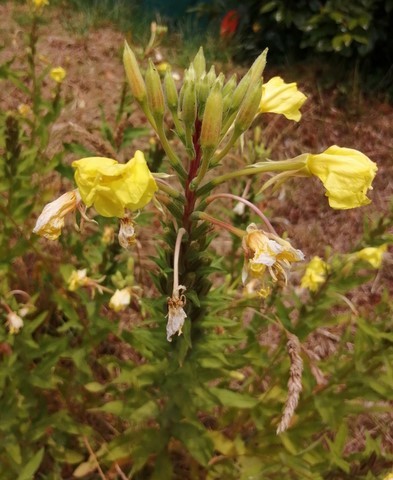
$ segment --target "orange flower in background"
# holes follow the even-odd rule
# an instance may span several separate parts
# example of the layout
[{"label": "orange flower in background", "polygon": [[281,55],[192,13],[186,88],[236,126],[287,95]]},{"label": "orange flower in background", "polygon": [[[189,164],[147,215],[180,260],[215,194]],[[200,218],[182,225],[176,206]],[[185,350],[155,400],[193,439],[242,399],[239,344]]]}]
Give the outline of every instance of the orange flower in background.
[{"label": "orange flower in background", "polygon": [[233,9],[227,12],[223,18],[221,22],[220,29],[220,36],[223,38],[229,38],[233,36],[236,32],[239,24],[240,17],[238,11]]}]

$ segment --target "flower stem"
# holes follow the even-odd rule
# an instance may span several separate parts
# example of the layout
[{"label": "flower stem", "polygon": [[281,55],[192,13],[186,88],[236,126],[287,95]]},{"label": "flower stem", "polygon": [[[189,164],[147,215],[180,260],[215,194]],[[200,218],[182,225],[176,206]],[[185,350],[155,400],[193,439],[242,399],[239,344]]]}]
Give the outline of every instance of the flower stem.
[{"label": "flower stem", "polygon": [[209,196],[206,200],[206,203],[210,203],[215,200],[221,198],[229,198],[243,203],[253,210],[263,221],[267,227],[270,232],[276,235],[278,235],[274,228],[268,219],[261,210],[252,203],[246,199],[242,197],[233,194],[225,193],[220,193]]},{"label": "flower stem", "polygon": [[179,287],[179,260],[181,243],[183,236],[186,232],[185,228],[180,228],[177,233],[177,235],[174,252],[174,265],[173,288],[173,295],[174,297],[177,293],[178,295]]},{"label": "flower stem", "polygon": [[237,228],[232,225],[211,216],[204,212],[195,211],[192,215],[194,217],[198,218],[199,220],[203,220],[208,222],[214,225],[224,229],[232,233],[240,238],[244,238],[245,232],[242,230]]},{"label": "flower stem", "polygon": [[198,189],[197,196],[201,196],[211,191],[214,187],[231,179],[234,178],[251,175],[255,175],[268,172],[283,171],[300,170],[305,167],[305,160],[300,160],[298,156],[296,159],[260,162],[257,166],[252,166],[222,175],[215,178]]}]

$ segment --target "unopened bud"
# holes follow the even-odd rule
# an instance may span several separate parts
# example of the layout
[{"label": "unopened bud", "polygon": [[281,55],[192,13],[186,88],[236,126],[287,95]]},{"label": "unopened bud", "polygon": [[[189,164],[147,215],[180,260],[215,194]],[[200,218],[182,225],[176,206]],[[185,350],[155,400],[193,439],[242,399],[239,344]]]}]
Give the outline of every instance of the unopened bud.
[{"label": "unopened bud", "polygon": [[262,74],[266,65],[266,58],[268,51],[267,47],[258,57],[254,62],[250,69],[251,76],[250,81],[250,87],[253,87],[255,83],[261,80]]},{"label": "unopened bud", "polygon": [[188,127],[193,128],[196,116],[197,108],[196,100],[195,81],[186,81],[184,84],[183,94],[182,111],[182,118],[184,125]]},{"label": "unopened bud", "polygon": [[235,120],[235,127],[239,132],[243,132],[247,130],[251,124],[255,117],[258,111],[262,93],[262,82],[261,80],[256,83],[254,87],[249,89],[243,101]]},{"label": "unopened bud", "polygon": [[225,75],[221,72],[218,76],[215,83],[218,83],[220,87],[220,89],[222,89],[225,81]]},{"label": "unopened bud", "polygon": [[217,83],[211,92],[207,99],[203,117],[200,141],[202,148],[207,149],[215,148],[219,142],[222,124],[223,100],[220,85]]},{"label": "unopened bud", "polygon": [[167,103],[169,110],[176,110],[178,106],[178,94],[177,90],[176,85],[171,72],[169,68],[165,74],[164,80],[164,84]]},{"label": "unopened bud", "polygon": [[146,87],[142,75],[140,71],[139,66],[134,53],[129,46],[127,42],[125,42],[123,57],[123,61],[126,73],[127,78],[133,95],[138,102],[142,102],[146,97]]},{"label": "unopened bud", "polygon": [[195,75],[197,80],[203,78],[206,72],[206,63],[204,55],[203,49],[201,46],[200,48],[194,59],[193,64],[195,72]]},{"label": "unopened bud", "polygon": [[250,79],[251,75],[249,71],[241,80],[234,91],[232,97],[232,103],[231,108],[232,110],[236,110],[240,105],[243,100],[246,93],[248,89],[250,83]]},{"label": "unopened bud", "polygon": [[224,86],[222,92],[224,98],[229,95],[231,95],[234,91],[236,87],[237,83],[237,75],[235,74],[233,74],[226,84]]},{"label": "unopened bud", "polygon": [[207,77],[208,85],[211,87],[215,81],[217,77],[216,76],[215,68],[214,65],[212,65],[207,75]]},{"label": "unopened bud", "polygon": [[208,84],[207,78],[206,75],[203,79],[198,82],[197,89],[197,96],[198,112],[198,116],[201,120],[202,119],[205,107],[206,101],[211,89],[210,88]]},{"label": "unopened bud", "polygon": [[149,66],[146,72],[146,86],[148,102],[151,112],[155,115],[162,117],[164,114],[165,108],[165,104],[163,92],[159,73],[151,61],[150,60]]}]

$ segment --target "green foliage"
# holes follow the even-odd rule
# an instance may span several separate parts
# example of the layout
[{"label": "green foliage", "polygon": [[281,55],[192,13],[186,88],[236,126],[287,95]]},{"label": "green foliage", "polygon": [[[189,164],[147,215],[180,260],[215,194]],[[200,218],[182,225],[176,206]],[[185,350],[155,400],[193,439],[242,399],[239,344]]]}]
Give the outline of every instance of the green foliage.
[{"label": "green foliage", "polygon": [[[0,274],[1,317],[0,340],[0,477],[5,480],[80,478],[99,478],[98,466],[107,478],[180,479],[379,479],[393,458],[384,443],[389,425],[382,423],[393,399],[393,342],[392,303],[386,291],[371,305],[351,310],[344,299],[370,279],[370,267],[343,254],[326,259],[331,267],[327,282],[312,296],[291,287],[276,293],[263,305],[257,297],[239,296],[238,242],[228,257],[207,249],[215,238],[207,222],[197,222],[185,242],[179,266],[181,282],[188,286],[186,311],[192,321],[185,323],[183,334],[170,343],[165,339],[166,301],[173,287],[173,263],[176,228],[165,220],[159,237],[148,213],[141,213],[138,222],[157,244],[154,270],[146,255],[123,252],[112,240],[104,240],[101,231],[114,228],[114,220],[99,218],[97,226],[90,226],[81,234],[67,225],[65,234],[55,246],[30,234],[34,219],[46,201],[63,185],[51,185],[53,170],[70,173],[61,153],[48,158],[50,132],[62,109],[61,84],[55,85],[47,99],[41,86],[47,71],[37,74],[34,49],[28,60],[28,85],[21,81],[22,73],[11,62],[1,67],[1,76],[25,94],[33,109],[28,117],[16,112],[0,113],[1,181],[0,190]],[[301,339],[305,366],[300,403],[288,431],[278,436],[276,430],[286,398],[290,364],[285,346],[287,331]],[[148,131],[127,126],[121,139],[116,133],[123,119],[129,120],[129,110],[120,106],[116,126],[110,125],[102,113],[102,135],[116,153]],[[365,226],[364,247],[390,242],[391,221],[385,218]],[[107,308],[111,290],[128,286],[132,289],[132,302],[124,313],[116,315]],[[86,287],[71,291],[68,280],[73,271],[87,267],[89,277],[98,279],[95,287]],[[6,324],[9,309],[20,314],[25,325],[12,336]],[[362,418],[376,425],[373,434],[363,435],[359,444],[352,445],[362,432]],[[150,160],[159,170],[164,153],[151,150]],[[27,41],[35,47],[38,27],[33,21]],[[327,346],[317,358],[310,353],[317,342]],[[81,153],[81,145],[69,143],[68,151]],[[334,324],[340,326],[337,335],[327,329]],[[182,214],[174,206],[174,219]],[[155,288],[147,276],[150,271]]]}]

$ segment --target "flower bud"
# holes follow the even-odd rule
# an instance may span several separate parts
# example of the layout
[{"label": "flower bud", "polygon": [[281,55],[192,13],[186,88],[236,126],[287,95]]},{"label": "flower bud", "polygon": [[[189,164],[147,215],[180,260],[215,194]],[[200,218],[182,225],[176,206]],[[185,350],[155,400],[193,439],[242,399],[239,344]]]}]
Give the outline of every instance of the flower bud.
[{"label": "flower bud", "polygon": [[197,97],[198,113],[198,117],[201,119],[203,116],[204,111],[207,98],[208,97],[210,92],[210,88],[208,84],[207,77],[204,78],[198,82],[197,89]]},{"label": "flower bud", "polygon": [[255,83],[261,80],[262,74],[266,65],[266,58],[268,51],[267,47],[258,57],[254,62],[250,69],[251,76],[250,81],[250,87],[253,87]]},{"label": "flower bud", "polygon": [[249,89],[246,94],[235,120],[235,127],[239,132],[243,132],[247,130],[251,124],[255,117],[258,110],[262,92],[261,89],[261,79],[256,84],[256,85]]},{"label": "flower bud", "polygon": [[232,110],[236,110],[240,105],[243,100],[246,93],[248,89],[250,83],[250,79],[251,75],[249,71],[241,80],[234,91],[232,97],[232,101],[231,108]]},{"label": "flower bud", "polygon": [[224,98],[227,96],[232,95],[236,87],[237,83],[237,75],[235,74],[234,73],[224,86],[222,92]]},{"label": "flower bud", "polygon": [[211,87],[215,81],[217,77],[216,76],[215,69],[214,65],[212,65],[207,75],[208,86],[209,85]]},{"label": "flower bud", "polygon": [[178,94],[177,90],[176,85],[171,72],[169,68],[165,74],[164,81],[164,85],[165,89],[166,99],[169,110],[176,110],[178,106]]},{"label": "flower bud", "polygon": [[193,65],[195,72],[196,79],[200,79],[204,77],[206,72],[206,63],[203,50],[203,47],[200,47],[200,48],[194,59],[193,64]]},{"label": "flower bud", "polygon": [[146,97],[146,87],[142,75],[140,71],[139,66],[134,53],[129,46],[127,42],[125,42],[123,57],[123,61],[128,81],[133,95],[138,102],[142,102]]},{"label": "flower bud", "polygon": [[147,70],[145,79],[146,81],[146,86],[148,102],[151,112],[159,117],[163,117],[165,109],[165,105],[163,92],[159,73],[152,62],[150,60],[149,65]]},{"label": "flower bud", "polygon": [[193,128],[196,116],[197,110],[196,98],[195,83],[194,81],[186,80],[184,84],[183,96],[182,109],[182,119],[186,127]]},{"label": "flower bud", "polygon": [[203,117],[200,141],[202,148],[215,148],[218,144],[221,132],[222,123],[223,103],[222,92],[219,84],[217,82],[207,99]]}]

